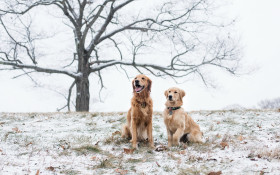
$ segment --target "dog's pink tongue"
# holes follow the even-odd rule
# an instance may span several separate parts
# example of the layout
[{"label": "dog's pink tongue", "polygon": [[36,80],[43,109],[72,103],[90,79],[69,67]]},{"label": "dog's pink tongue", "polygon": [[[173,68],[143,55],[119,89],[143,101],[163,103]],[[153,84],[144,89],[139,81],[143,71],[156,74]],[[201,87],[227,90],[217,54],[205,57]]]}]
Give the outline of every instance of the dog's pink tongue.
[{"label": "dog's pink tongue", "polygon": [[135,90],[136,92],[141,90],[142,87],[136,87]]}]

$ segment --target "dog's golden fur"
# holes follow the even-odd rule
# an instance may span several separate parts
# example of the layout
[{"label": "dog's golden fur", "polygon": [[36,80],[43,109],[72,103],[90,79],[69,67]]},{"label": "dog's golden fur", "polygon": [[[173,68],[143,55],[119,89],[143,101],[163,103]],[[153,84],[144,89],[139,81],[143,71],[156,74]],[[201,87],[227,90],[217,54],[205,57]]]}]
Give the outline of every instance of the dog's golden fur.
[{"label": "dog's golden fur", "polygon": [[[127,115],[127,121],[125,125],[123,125],[122,130],[122,137],[125,138],[131,138],[132,146],[133,148],[137,148],[137,141],[147,140],[145,139],[148,138],[149,143],[151,147],[154,147],[154,145],[152,133],[152,120],[153,108],[153,104],[152,100],[150,96],[152,82],[147,76],[143,75],[139,75],[135,77],[136,78],[132,81],[133,93],[133,97],[131,100],[131,107],[128,112]],[[142,88],[142,91],[138,92],[136,92],[137,88],[135,82],[136,81],[138,81]]]},{"label": "dog's golden fur", "polygon": [[[166,125],[167,132],[168,138],[168,147],[170,147],[173,145],[179,145],[179,141],[184,134],[188,134],[187,136],[187,140],[191,142],[196,142],[201,143],[202,141],[202,133],[198,124],[196,124],[192,118],[188,115],[181,106],[183,105],[183,100],[182,100],[185,95],[185,94],[184,90],[174,87],[172,87],[165,91],[165,95],[167,99],[166,104],[165,102],[166,108],[163,113],[165,125]],[[180,108],[176,110],[172,110],[172,115],[169,114],[169,110],[168,107],[180,107],[182,108]],[[169,99],[169,96],[172,96],[172,100]]]}]

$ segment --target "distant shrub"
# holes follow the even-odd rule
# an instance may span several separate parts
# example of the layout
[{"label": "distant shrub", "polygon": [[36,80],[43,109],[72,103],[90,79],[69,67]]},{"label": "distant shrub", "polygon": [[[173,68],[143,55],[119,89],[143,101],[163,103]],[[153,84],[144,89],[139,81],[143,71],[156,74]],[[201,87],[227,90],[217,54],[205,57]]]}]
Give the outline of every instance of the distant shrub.
[{"label": "distant shrub", "polygon": [[260,101],[258,105],[261,107],[259,108],[266,109],[280,109],[280,97],[278,98],[272,99]]},{"label": "distant shrub", "polygon": [[232,104],[230,105],[229,105],[223,108],[223,110],[246,110],[246,108],[238,104]]}]

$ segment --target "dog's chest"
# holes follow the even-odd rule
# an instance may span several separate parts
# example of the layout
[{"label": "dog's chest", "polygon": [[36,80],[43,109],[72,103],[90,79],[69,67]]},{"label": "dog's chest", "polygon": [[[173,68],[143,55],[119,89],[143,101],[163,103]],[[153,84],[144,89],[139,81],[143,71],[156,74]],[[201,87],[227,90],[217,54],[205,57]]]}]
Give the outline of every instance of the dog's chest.
[{"label": "dog's chest", "polygon": [[169,129],[171,131],[176,131],[179,127],[183,127],[184,125],[184,115],[183,117],[182,112],[175,110],[177,111],[173,111],[172,115],[170,115],[168,109],[165,113],[164,118],[166,125]]},{"label": "dog's chest", "polygon": [[151,106],[147,103],[137,103],[134,108],[131,109],[133,109],[132,114],[133,117],[137,122],[138,123],[149,121],[151,120],[152,115],[152,111]]},{"label": "dog's chest", "polygon": [[149,107],[145,104],[140,106],[140,111],[144,114],[142,115],[147,116],[149,113]]}]

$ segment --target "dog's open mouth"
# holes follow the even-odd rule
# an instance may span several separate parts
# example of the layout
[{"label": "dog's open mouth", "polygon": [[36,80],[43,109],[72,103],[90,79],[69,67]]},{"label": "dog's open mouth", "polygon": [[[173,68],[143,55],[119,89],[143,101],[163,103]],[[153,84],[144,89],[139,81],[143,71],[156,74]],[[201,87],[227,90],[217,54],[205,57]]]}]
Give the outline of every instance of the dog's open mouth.
[{"label": "dog's open mouth", "polygon": [[136,85],[135,84],[135,89],[136,93],[140,93],[144,88],[144,86]]}]

